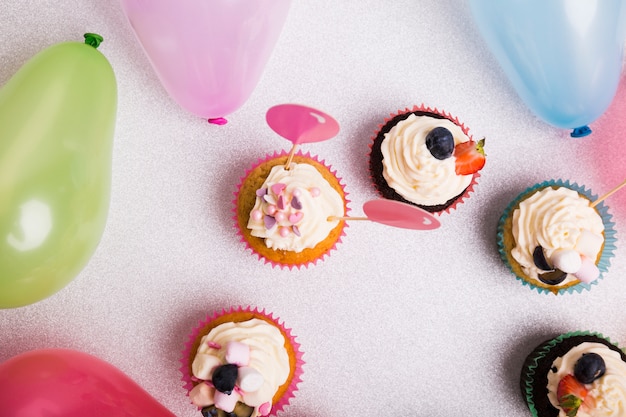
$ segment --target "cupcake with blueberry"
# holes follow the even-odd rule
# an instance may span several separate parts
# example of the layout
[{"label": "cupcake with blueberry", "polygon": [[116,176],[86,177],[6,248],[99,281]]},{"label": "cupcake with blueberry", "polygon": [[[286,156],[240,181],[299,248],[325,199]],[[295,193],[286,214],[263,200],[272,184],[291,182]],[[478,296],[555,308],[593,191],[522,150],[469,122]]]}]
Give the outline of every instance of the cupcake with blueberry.
[{"label": "cupcake with blueberry", "polygon": [[344,234],[346,223],[342,218],[348,214],[348,202],[344,186],[334,170],[316,157],[306,154],[296,153],[291,160],[286,152],[267,156],[246,172],[239,185],[234,199],[235,225],[245,245],[262,260],[274,266],[289,268],[307,266],[325,258],[334,250]]},{"label": "cupcake with blueberry", "polygon": [[275,415],[285,407],[293,396],[301,379],[303,361],[300,346],[287,328],[273,315],[260,310],[248,308],[235,308],[208,316],[192,332],[183,352],[181,371],[183,375],[182,379],[192,403],[200,409],[203,416],[232,417],[250,417]]},{"label": "cupcake with blueberry", "polygon": [[369,169],[372,180],[377,190],[383,197],[415,205],[432,213],[448,212],[472,193],[480,171],[485,165],[484,139],[474,140],[465,126],[449,114],[422,106],[401,111],[387,119],[379,128],[374,136],[369,157]]},{"label": "cupcake with blueberry", "polygon": [[520,378],[521,393],[534,417],[620,417],[626,415],[626,356],[620,348],[599,333],[585,332],[571,332],[546,341],[535,348],[527,357],[522,367]]},{"label": "cupcake with blueberry", "polygon": [[615,249],[615,233],[611,216],[603,202],[595,203],[597,197],[584,187],[568,181],[554,180],[540,183],[527,189],[511,202],[500,218],[497,229],[497,243],[501,259],[519,280],[540,292],[559,294],[587,289],[598,282],[607,271]]}]

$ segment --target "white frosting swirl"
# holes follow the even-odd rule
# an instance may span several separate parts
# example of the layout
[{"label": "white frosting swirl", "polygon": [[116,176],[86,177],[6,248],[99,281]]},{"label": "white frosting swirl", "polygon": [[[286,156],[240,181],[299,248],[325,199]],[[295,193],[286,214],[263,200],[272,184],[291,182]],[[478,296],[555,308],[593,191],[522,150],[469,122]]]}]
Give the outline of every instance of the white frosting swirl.
[{"label": "white frosting swirl", "polygon": [[[242,402],[254,408],[253,417],[259,414],[257,408],[265,403],[272,404],[272,399],[278,388],[286,382],[290,372],[289,356],[285,347],[285,338],[277,327],[263,320],[255,318],[244,322],[228,322],[215,327],[206,335],[202,339],[196,355],[192,364],[193,375],[202,380],[206,375],[199,370],[215,367],[215,364],[226,364],[225,355],[228,342],[238,342],[248,345],[250,349],[250,358],[247,366],[253,368],[263,376],[263,384],[256,392],[240,392]],[[215,390],[211,387],[210,399]],[[209,404],[195,404],[201,407]]]},{"label": "white frosting swirl", "polygon": [[[541,246],[547,259],[550,259],[554,251],[562,249],[573,250],[577,247],[583,231],[589,232],[604,240],[603,235],[604,227],[602,219],[595,209],[590,206],[590,201],[573,190],[566,187],[560,187],[556,189],[546,187],[520,202],[519,207],[514,210],[512,220],[512,233],[516,245],[511,252],[512,257],[520,264],[525,274],[531,278],[538,279],[538,274],[546,272],[536,267],[533,258],[533,252],[536,246]],[[572,274],[568,274],[567,278],[559,285],[563,285],[577,279]],[[592,260],[596,261],[599,250]]]},{"label": "white frosting swirl", "polygon": [[[338,224],[338,220],[328,221],[329,216],[340,217],[344,216],[344,202],[342,196],[328,183],[314,166],[304,163],[297,163],[291,162],[288,171],[281,165],[273,166],[261,189],[267,191],[267,196],[257,196],[247,227],[251,230],[253,236],[264,238],[267,247],[277,250],[285,250],[299,252],[307,248],[312,248],[325,239]],[[279,183],[286,187],[279,193],[275,193],[273,187]],[[300,204],[295,207],[292,203],[295,195]],[[278,204],[278,200],[282,195],[283,201],[283,208]],[[269,228],[266,222],[268,216],[273,224]]]},{"label": "white frosting swirl", "polygon": [[596,353],[602,357],[606,366],[606,373],[590,384],[586,384],[589,396],[593,397],[592,406],[588,407],[581,406],[575,417],[621,417],[626,416],[626,365],[618,352],[612,350],[603,344],[585,342],[573,348],[563,356],[556,359],[552,365],[558,370],[548,372],[548,397],[552,405],[560,410],[559,417],[566,417],[566,413],[559,407],[556,393],[559,382],[563,377],[569,374],[574,374],[574,367],[579,358],[586,353]]},{"label": "white frosting swirl", "polygon": [[443,204],[460,194],[470,185],[473,175],[457,175],[455,171],[455,156],[442,160],[438,160],[431,154],[426,145],[426,137],[431,130],[439,126],[445,127],[452,133],[455,144],[466,142],[470,140],[461,128],[447,119],[440,119],[427,116],[417,116],[413,113],[409,117],[399,122],[387,133],[381,144],[381,150],[383,157],[383,176],[390,187],[407,200],[416,204],[431,206]]}]

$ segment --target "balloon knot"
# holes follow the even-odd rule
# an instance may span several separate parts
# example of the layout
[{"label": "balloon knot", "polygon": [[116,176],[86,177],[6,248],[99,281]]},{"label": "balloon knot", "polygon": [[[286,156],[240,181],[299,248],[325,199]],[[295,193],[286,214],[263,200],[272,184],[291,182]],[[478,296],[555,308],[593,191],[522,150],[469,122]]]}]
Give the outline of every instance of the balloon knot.
[{"label": "balloon knot", "polygon": [[592,131],[589,127],[585,125],[585,126],[578,127],[574,129],[573,130],[570,135],[571,137],[575,138],[579,138],[584,137],[592,133]]},{"label": "balloon knot", "polygon": [[103,36],[93,33],[85,33],[84,36],[85,40],[85,44],[87,44],[97,49],[100,44],[103,40]]},{"label": "balloon knot", "polygon": [[228,122],[227,119],[226,119],[222,117],[217,117],[219,118],[210,118],[208,119],[208,123],[219,125],[224,125]]}]

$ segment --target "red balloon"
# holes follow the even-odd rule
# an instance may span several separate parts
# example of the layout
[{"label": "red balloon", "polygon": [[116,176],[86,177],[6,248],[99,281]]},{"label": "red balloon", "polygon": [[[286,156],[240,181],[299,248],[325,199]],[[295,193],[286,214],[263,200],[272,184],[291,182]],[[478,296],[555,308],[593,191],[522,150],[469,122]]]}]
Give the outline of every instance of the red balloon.
[{"label": "red balloon", "polygon": [[46,349],[30,351],[14,357],[0,364],[0,412],[1,416],[20,417],[84,417],[89,416],[100,417],[176,417],[120,370],[106,362],[82,352],[62,349]]}]

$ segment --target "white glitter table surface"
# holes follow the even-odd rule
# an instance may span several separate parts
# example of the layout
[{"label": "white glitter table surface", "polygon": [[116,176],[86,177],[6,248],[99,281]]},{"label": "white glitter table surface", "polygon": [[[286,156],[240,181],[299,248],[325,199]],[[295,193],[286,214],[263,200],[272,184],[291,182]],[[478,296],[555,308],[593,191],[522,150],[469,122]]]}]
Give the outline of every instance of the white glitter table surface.
[{"label": "white glitter table surface", "polygon": [[[626,251],[620,243],[606,279],[585,293],[559,297],[538,294],[514,279],[498,258],[495,241],[496,224],[507,203],[526,187],[550,178],[571,179],[602,195],[624,178],[625,141],[620,136],[626,91],[622,86],[613,107],[592,125],[592,136],[574,141],[567,132],[542,122],[521,102],[478,33],[465,1],[294,0],[285,26],[257,89],[225,126],[214,126],[184,110],[164,91],[117,1],[74,0],[50,1],[4,0],[0,11],[0,84],[4,84],[28,59],[47,46],[70,40],[81,40],[84,32],[97,32],[105,38],[99,50],[110,60],[118,79],[119,103],[114,143],[111,203],[107,225],[100,244],[87,266],[65,289],[45,300],[22,308],[0,311],[0,362],[31,349],[62,347],[88,352],[117,366],[178,417],[200,416],[183,391],[177,364],[187,334],[205,314],[234,305],[255,305],[275,313],[293,330],[305,353],[304,380],[284,415],[300,417],[402,415],[431,417],[458,416],[529,416],[517,385],[524,355],[542,339],[571,330],[595,330],[626,346]],[[256,260],[238,240],[231,221],[232,194],[245,169],[264,154],[290,147],[265,124],[265,112],[271,106],[294,101],[327,111],[341,123],[341,132],[334,140],[302,147],[328,161],[345,180],[353,215],[361,215],[363,202],[377,197],[367,175],[368,144],[377,127],[391,112],[420,103],[448,111],[465,123],[473,135],[487,138],[488,161],[473,197],[451,214],[441,216],[442,228],[428,233],[395,229],[369,222],[352,222],[340,247],[325,261],[302,271],[277,270]],[[620,238],[626,225],[626,191],[608,199]]]}]

